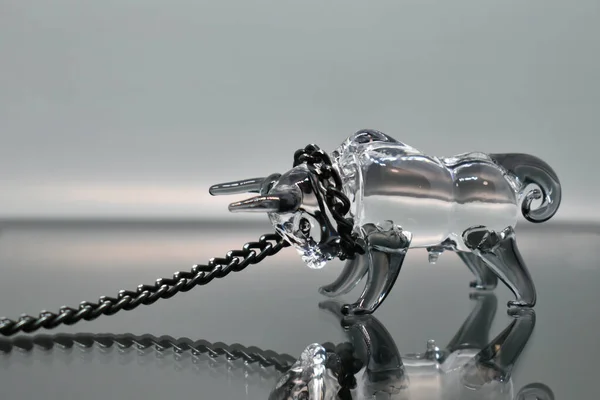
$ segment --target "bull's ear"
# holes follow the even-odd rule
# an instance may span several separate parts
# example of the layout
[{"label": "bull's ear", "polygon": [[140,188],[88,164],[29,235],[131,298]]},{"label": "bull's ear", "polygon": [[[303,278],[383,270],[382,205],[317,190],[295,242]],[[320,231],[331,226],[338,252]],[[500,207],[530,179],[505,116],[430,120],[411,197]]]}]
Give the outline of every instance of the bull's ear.
[{"label": "bull's ear", "polygon": [[302,199],[298,194],[291,192],[289,193],[275,194],[263,196],[258,196],[238,202],[231,203],[229,206],[229,211],[234,212],[277,212],[281,213],[286,212],[294,212],[300,207]]}]

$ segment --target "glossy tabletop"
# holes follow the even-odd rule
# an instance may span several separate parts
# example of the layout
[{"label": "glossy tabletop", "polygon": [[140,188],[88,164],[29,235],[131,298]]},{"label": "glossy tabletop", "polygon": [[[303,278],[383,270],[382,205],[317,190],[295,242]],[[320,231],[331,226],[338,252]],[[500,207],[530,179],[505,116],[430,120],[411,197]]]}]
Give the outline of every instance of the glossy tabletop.
[{"label": "glossy tabletop", "polygon": [[[289,364],[311,343],[342,343],[349,340],[337,317],[325,309],[317,288],[334,280],[342,267],[341,261],[331,262],[322,270],[309,270],[290,247],[259,264],[155,304],[73,325],[17,338],[0,338],[0,383],[2,400],[25,399],[201,399],[267,399],[281,373],[275,368],[219,356],[207,357],[210,348],[262,355]],[[112,222],[104,221],[72,222],[0,222],[0,315],[17,319],[21,313],[37,315],[40,310],[57,311],[61,305],[77,306],[82,300],[96,301],[100,295],[115,296],[120,289],[134,290],[140,284],[153,284],[158,277],[171,277],[173,273],[220,256],[272,230],[267,222],[239,226],[209,222]],[[596,359],[600,354],[594,342],[600,325],[599,294],[600,272],[596,251],[600,245],[600,227],[552,223],[533,225],[522,222],[516,229],[519,247],[537,287],[538,302],[535,308],[535,326],[515,364],[509,382],[515,394],[524,386],[534,383],[549,386],[556,399],[597,398],[595,375]],[[374,317],[386,329],[402,356],[426,351],[428,339],[443,347],[452,340],[479,303],[468,284],[473,276],[454,253],[442,254],[436,264],[429,264],[425,250],[411,250],[391,293]],[[488,331],[481,334],[492,340],[514,321],[505,308],[513,294],[501,283],[488,300],[493,306],[485,310],[492,321]],[[430,390],[431,398],[449,399],[456,395],[449,392]],[[354,302],[361,289],[361,285],[339,301]],[[475,398],[508,398],[501,394],[488,393]],[[204,355],[189,350],[190,346],[204,346]],[[52,348],[29,347],[33,340]]]}]

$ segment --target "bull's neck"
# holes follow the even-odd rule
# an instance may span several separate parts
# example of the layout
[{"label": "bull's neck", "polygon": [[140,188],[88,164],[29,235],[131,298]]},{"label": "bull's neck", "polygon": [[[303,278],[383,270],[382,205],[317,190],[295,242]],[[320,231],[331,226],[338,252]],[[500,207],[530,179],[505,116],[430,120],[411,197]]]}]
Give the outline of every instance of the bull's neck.
[{"label": "bull's neck", "polygon": [[359,162],[354,154],[346,154],[342,156],[337,156],[335,152],[332,157],[332,165],[339,175],[343,185],[343,191],[350,201],[351,205],[348,217],[354,218],[354,224],[356,229],[362,226],[363,220],[362,204],[363,196],[363,180]]}]

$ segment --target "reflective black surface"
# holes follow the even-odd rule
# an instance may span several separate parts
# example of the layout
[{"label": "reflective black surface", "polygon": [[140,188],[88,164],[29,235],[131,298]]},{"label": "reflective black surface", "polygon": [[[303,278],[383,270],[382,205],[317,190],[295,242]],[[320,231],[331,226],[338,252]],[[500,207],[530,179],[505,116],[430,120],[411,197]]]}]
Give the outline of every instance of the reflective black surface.
[{"label": "reflective black surface", "polygon": [[[63,305],[78,306],[78,302],[132,288],[204,261],[251,239],[269,228],[267,224],[237,227],[210,223],[112,223],[99,221],[86,223],[0,223],[0,315],[15,318],[21,313],[37,314],[42,309],[54,310]],[[318,294],[318,288],[336,278],[343,263],[333,263],[322,270],[308,270],[290,248],[241,273],[145,307],[40,334],[50,334],[83,332],[181,337],[267,349],[297,357],[310,343],[341,343],[349,340],[344,331],[319,304],[326,299]],[[278,376],[277,370],[256,372],[240,360],[198,358],[186,351],[179,355],[171,349],[160,352],[155,349],[120,351],[117,346],[107,350],[97,345],[90,349],[15,350],[0,356],[2,399],[46,398],[51,399],[76,398],[96,399],[119,398],[146,399],[183,398],[232,399],[266,399]],[[595,251],[600,243],[600,227],[551,224],[544,226],[529,226],[525,222],[517,227],[520,248],[538,288],[538,301],[535,310],[535,328],[520,354],[510,377],[516,393],[530,384],[547,385],[557,398],[596,398],[595,367],[600,352],[594,344],[600,318],[598,307],[600,270]],[[435,265],[428,265],[426,251],[415,251],[406,257],[405,265],[392,293],[375,316],[388,332],[401,356],[426,351],[430,339],[441,345],[456,343],[452,338],[472,336],[474,342],[483,342],[476,331],[468,333],[463,328],[475,305],[469,296],[471,275],[454,253],[442,254]],[[505,305],[512,295],[502,284],[495,291],[497,310],[494,319],[481,321],[481,330],[489,328],[489,340],[500,337],[514,319],[505,313]]]}]

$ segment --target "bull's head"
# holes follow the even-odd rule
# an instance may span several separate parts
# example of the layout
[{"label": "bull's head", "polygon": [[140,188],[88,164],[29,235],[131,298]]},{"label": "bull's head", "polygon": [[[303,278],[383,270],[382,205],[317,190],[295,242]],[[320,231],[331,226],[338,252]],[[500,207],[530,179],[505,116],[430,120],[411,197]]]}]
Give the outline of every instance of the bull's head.
[{"label": "bull's head", "polygon": [[257,195],[248,199],[230,204],[228,209],[232,212],[260,212],[267,213],[274,227],[299,253],[306,264],[312,268],[322,268],[327,261],[333,259],[339,253],[339,236],[334,223],[323,200],[324,189],[316,177],[305,164],[301,164],[283,174],[273,174],[265,178],[254,178],[215,185],[210,188],[210,194],[214,195],[248,193],[256,193]]}]

